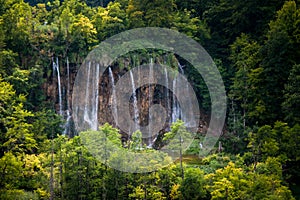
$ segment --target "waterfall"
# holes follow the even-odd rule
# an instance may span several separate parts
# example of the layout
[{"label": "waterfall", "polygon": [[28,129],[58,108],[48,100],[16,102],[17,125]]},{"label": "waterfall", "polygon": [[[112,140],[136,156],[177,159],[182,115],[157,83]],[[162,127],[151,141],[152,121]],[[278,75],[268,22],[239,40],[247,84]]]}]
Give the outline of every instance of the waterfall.
[{"label": "waterfall", "polygon": [[84,121],[88,124],[90,129],[95,130],[99,129],[98,128],[98,115],[99,95],[99,88],[98,86],[99,82],[99,78],[100,68],[98,63],[96,66],[95,73],[92,72],[93,68],[92,70],[91,62],[88,63],[87,79],[85,91],[86,91],[85,96],[84,118]]},{"label": "waterfall", "polygon": [[134,120],[135,124],[136,124],[134,128],[135,128],[134,131],[138,130],[137,129],[137,123],[139,123],[139,115],[137,103],[137,99],[135,89],[135,84],[132,72],[130,69],[130,74],[132,89],[133,96],[133,100],[134,116]]},{"label": "waterfall", "polygon": [[178,62],[178,66],[181,74],[184,74],[183,66]]},{"label": "waterfall", "polygon": [[56,64],[52,56],[52,67],[53,77],[55,77],[56,69]]},{"label": "waterfall", "polygon": [[[171,122],[175,122],[178,119],[180,119],[184,121],[187,126],[186,118],[185,120],[186,117],[183,114],[178,101],[177,102],[176,97],[177,96],[173,95],[172,116],[172,118]],[[177,82],[177,78],[175,77],[173,81],[173,93],[177,92],[183,95],[184,95],[185,98],[189,98],[188,96],[189,92],[189,88],[187,84],[185,89],[182,91],[178,91],[177,84],[181,84]],[[178,61],[178,69],[180,74],[184,75],[184,72],[183,67]],[[188,112],[190,112],[189,110]]]},{"label": "waterfall", "polygon": [[90,85],[90,80],[91,76],[90,78],[91,70],[91,64],[89,61],[88,66],[87,79],[85,91],[86,92],[85,95],[86,93],[85,99],[84,116],[84,121],[88,123],[90,128],[94,130],[96,129],[93,129],[93,124],[89,114],[92,114],[90,113],[89,112],[89,102],[90,96],[89,98],[90,87],[89,89]]},{"label": "waterfall", "polygon": [[69,133],[70,133],[71,119],[72,118],[71,115],[70,110],[71,112],[69,100],[70,98],[70,72],[69,63],[68,56],[66,60],[67,66],[67,97],[66,102],[67,106],[66,115],[66,122],[64,128],[63,134],[65,135]]},{"label": "waterfall", "polygon": [[177,119],[180,119],[180,108],[177,100],[176,99],[177,83],[177,78],[174,78],[173,83],[173,99],[172,114],[172,122],[176,122]]},{"label": "waterfall", "polygon": [[99,82],[100,70],[100,66],[98,63],[96,66],[96,77],[94,77],[95,79],[93,85],[93,94],[95,94],[96,95],[92,98],[96,101],[92,104],[94,105],[92,111],[93,109],[92,116],[94,117],[93,120],[93,127],[92,125],[93,130],[97,130],[98,128],[98,114],[99,98]]},{"label": "waterfall", "polygon": [[149,106],[148,110],[149,108],[148,115],[148,123],[149,121],[148,125],[149,129],[148,136],[148,145],[150,148],[153,144],[152,137],[152,132],[151,128],[152,130],[151,124],[152,118],[150,110],[152,103],[151,85],[151,84],[153,81],[153,60],[151,57],[149,67],[149,87],[148,102],[149,100],[148,104]]},{"label": "waterfall", "polygon": [[64,128],[63,135],[68,135],[66,134],[70,133],[70,129],[71,123],[70,125],[71,119],[72,118],[69,110],[66,110],[66,113],[67,117],[66,122]]},{"label": "waterfall", "polygon": [[88,66],[87,82],[85,90],[86,94],[85,99],[84,116],[84,121],[88,123],[91,127],[91,123],[92,125],[89,115],[88,111],[89,113],[88,107],[89,103],[88,99],[89,101],[89,86],[90,82],[89,84],[90,78],[90,71],[91,63],[89,63]]},{"label": "waterfall", "polygon": [[62,111],[62,95],[61,82],[60,71],[59,67],[58,56],[56,59],[56,63],[54,60],[52,60],[53,68],[54,69],[57,71],[57,75],[58,87],[59,103],[59,115],[63,116],[61,115],[63,114]]},{"label": "waterfall", "polygon": [[58,57],[56,59],[56,66],[58,79],[58,83],[59,97],[59,114],[62,115],[62,108],[63,110],[62,105],[62,94],[61,83],[60,70],[59,66]]},{"label": "waterfall", "polygon": [[171,121],[172,123],[176,121],[176,97],[175,93],[176,85],[176,79],[174,78],[172,86],[173,91],[171,92],[173,92],[172,103],[172,115],[171,119],[172,119]]},{"label": "waterfall", "polygon": [[[179,114],[182,121],[183,120],[185,124],[186,127],[192,127],[196,126],[196,123],[194,118],[189,118],[185,115],[186,113],[190,113],[189,114],[193,112],[192,107],[192,102],[190,98],[188,98],[188,97],[190,93],[189,85],[188,84],[184,85],[186,86],[182,92],[183,95],[189,99],[187,99],[189,107],[185,108],[188,110],[185,110],[185,114],[183,113],[181,109],[179,108],[177,112],[178,112],[178,116]],[[184,70],[182,65],[178,62],[178,67],[181,74],[184,75]]]},{"label": "waterfall", "polygon": [[[185,123],[185,126],[188,127],[194,127],[196,126],[196,122],[194,117],[190,118],[186,116],[183,113],[182,115],[182,119]],[[187,99],[188,103],[187,112],[188,114],[193,113],[193,108],[192,103],[193,103],[191,99],[192,98],[189,98]],[[188,84],[185,90],[186,90],[186,96],[189,96],[190,92],[190,87],[189,89]]]},{"label": "waterfall", "polygon": [[70,72],[69,63],[68,56],[66,60],[67,66],[67,102],[66,100],[67,104],[67,108],[70,112],[71,109],[70,108],[69,97],[70,99]]},{"label": "waterfall", "polygon": [[111,82],[112,88],[112,107],[113,115],[115,118],[115,123],[117,127],[118,125],[118,121],[117,117],[116,117],[118,113],[117,108],[116,94],[115,87],[115,82],[112,70],[111,71],[111,67],[109,67],[109,77]]},{"label": "waterfall", "polygon": [[[164,68],[165,76],[165,85],[166,89],[165,87],[166,99],[165,97],[166,103],[167,117],[169,117],[170,104],[169,103],[169,85],[168,72],[166,67]],[[172,119],[170,118],[169,122],[171,122]]]},{"label": "waterfall", "polygon": [[[180,119],[184,121],[186,124],[186,120],[184,115],[183,114],[181,109],[179,107],[177,110],[178,119],[180,115]],[[177,65],[178,63],[179,73],[183,75],[184,75],[184,72],[183,67],[178,61]],[[183,93],[180,92],[182,94],[183,94],[185,98],[188,98],[189,99],[188,95],[184,95],[184,94],[186,92],[188,92],[188,84],[187,86],[186,84],[187,88],[183,89],[185,90],[181,92]]]}]

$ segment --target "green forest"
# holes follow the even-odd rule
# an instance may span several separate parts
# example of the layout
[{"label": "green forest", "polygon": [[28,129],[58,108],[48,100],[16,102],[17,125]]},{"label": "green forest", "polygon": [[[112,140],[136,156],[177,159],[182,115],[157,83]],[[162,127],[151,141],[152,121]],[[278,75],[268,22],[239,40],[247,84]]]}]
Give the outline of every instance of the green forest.
[{"label": "green forest", "polygon": [[[258,199],[300,199],[300,1],[278,0],[123,0],[0,0],[0,199],[6,200],[67,199],[188,199]],[[142,143],[139,130],[127,140],[122,142],[120,131],[112,124],[106,123],[100,126],[98,132],[88,130],[80,135],[73,127],[65,132],[67,119],[60,109],[58,92],[66,94],[65,101],[62,106],[69,107],[69,91],[58,91],[58,78],[57,73],[62,75],[62,84],[66,84],[66,71],[68,67],[68,85],[70,79],[74,80],[74,76],[88,54],[106,39],[124,31],[143,27],[159,27],[171,29],[184,34],[201,44],[213,59],[221,74],[226,89],[227,103],[226,122],[218,142],[208,155],[202,156],[199,143],[205,135],[205,130],[195,133],[195,138],[187,150],[181,153],[179,159],[167,166],[156,162],[157,170],[145,173],[126,173],[109,167],[94,156],[83,143],[83,136],[87,134],[101,134],[106,136],[114,145],[132,152],[155,152],[153,148],[138,148]],[[203,124],[209,124],[210,108],[210,97],[200,75],[195,73],[191,68],[185,67],[186,73],[196,93],[203,116]],[[177,132],[184,134],[188,132],[183,121],[177,120],[171,126],[169,131],[162,135],[157,148],[165,143]],[[188,66],[182,58],[170,55],[171,59],[176,59]]]}]

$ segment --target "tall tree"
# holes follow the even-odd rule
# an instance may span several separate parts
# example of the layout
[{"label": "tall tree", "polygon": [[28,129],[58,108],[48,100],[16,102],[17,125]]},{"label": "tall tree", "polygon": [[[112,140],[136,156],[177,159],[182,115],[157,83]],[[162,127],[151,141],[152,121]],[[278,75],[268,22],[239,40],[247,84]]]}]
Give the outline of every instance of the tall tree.
[{"label": "tall tree", "polygon": [[23,106],[22,101],[25,101],[25,97],[21,95],[18,97],[10,84],[6,82],[0,77],[0,83],[1,87],[0,92],[1,96],[0,103],[1,108],[0,112],[1,120],[0,119],[1,127],[1,135],[0,139],[1,143],[1,148],[0,155],[2,155],[6,152],[13,152],[17,154],[22,153],[29,153],[34,151],[37,146],[32,131],[32,125],[28,122],[28,118],[34,114],[24,109]]},{"label": "tall tree", "polygon": [[97,37],[99,41],[101,41],[118,33],[125,30],[127,26],[127,22],[125,10],[121,9],[121,5],[119,2],[109,3],[106,9],[101,7],[97,8],[97,12],[93,17],[93,23],[97,31]]},{"label": "tall tree", "polygon": [[21,67],[28,68],[29,63],[30,59],[28,55],[31,55],[31,50],[29,40],[32,29],[33,24],[31,7],[26,3],[20,1],[11,5],[5,12],[1,17],[3,23],[1,28],[5,31],[5,41],[8,48],[14,52],[18,53],[19,57],[19,63]]},{"label": "tall tree", "polygon": [[294,1],[289,1],[284,4],[282,9],[278,11],[276,20],[272,21],[270,24],[270,29],[267,35],[267,42],[263,45],[261,53],[262,59],[261,65],[263,69],[261,75],[259,91],[261,94],[261,100],[265,111],[262,115],[264,116],[264,123],[272,123],[279,119],[282,120],[284,115],[282,111],[281,106],[284,100],[284,85],[287,83],[290,72],[293,66],[300,63],[300,49],[299,51],[300,42],[298,36],[300,32],[299,20],[300,16],[300,9],[297,9],[296,2]]},{"label": "tall tree", "polygon": [[291,71],[289,76],[288,81],[285,86],[284,99],[284,101],[282,105],[283,109],[283,111],[285,114],[285,119],[288,123],[293,125],[297,123],[300,124],[300,86],[299,88],[300,82],[300,65],[298,64],[299,65],[294,65]]},{"label": "tall tree", "polygon": [[233,43],[238,36],[242,33],[248,34],[252,37],[256,39],[260,38],[264,34],[267,29],[268,23],[274,16],[277,10],[282,6],[284,2],[283,0],[277,1],[261,1],[257,0],[251,1],[225,0],[220,0],[215,3],[205,12],[204,17],[207,21],[210,28],[211,28],[212,38],[209,49],[211,53],[226,60],[226,57],[228,57],[229,51],[229,45]]},{"label": "tall tree", "polygon": [[250,117],[254,117],[259,118],[260,112],[256,113],[257,109],[254,108],[259,104],[259,100],[257,88],[257,81],[259,81],[258,75],[261,70],[259,67],[259,60],[260,62],[259,54],[260,46],[257,42],[250,40],[247,35],[242,34],[241,37],[238,37],[234,44],[231,47],[231,56],[230,58],[234,66],[235,70],[235,74],[233,80],[233,85],[231,86],[230,97],[233,101],[234,105],[233,106],[237,105],[237,108],[240,108],[242,110],[243,122],[244,131],[245,130],[246,124]]},{"label": "tall tree", "polygon": [[144,1],[140,0],[130,0],[128,4],[127,12],[129,20],[130,20],[130,28],[138,27],[143,26],[150,26],[163,27],[170,28],[172,20],[174,13],[175,4],[174,4],[173,0],[153,0],[155,1],[148,0]]},{"label": "tall tree", "polygon": [[185,173],[185,176],[179,188],[181,192],[184,199],[200,199],[206,196],[206,191],[204,188],[204,173],[198,168],[188,168]]},{"label": "tall tree", "polygon": [[183,180],[184,176],[183,159],[183,154],[187,147],[188,147],[189,143],[194,136],[193,133],[189,133],[184,125],[184,122],[181,120],[177,120],[176,122],[172,123],[171,127],[171,131],[164,134],[163,142],[164,141],[168,143],[168,147],[170,150],[175,152],[175,154],[179,155],[181,171],[181,176]]}]

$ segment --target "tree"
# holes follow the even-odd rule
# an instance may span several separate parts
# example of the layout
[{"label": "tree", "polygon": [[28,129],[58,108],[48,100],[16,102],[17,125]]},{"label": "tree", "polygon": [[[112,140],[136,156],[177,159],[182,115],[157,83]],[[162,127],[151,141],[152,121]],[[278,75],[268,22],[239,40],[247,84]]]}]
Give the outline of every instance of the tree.
[{"label": "tree", "polygon": [[204,188],[204,173],[198,168],[187,168],[185,172],[185,176],[184,179],[183,179],[179,189],[184,199],[200,199],[206,196],[206,192]]},{"label": "tree", "polygon": [[[79,53],[79,56],[82,57],[83,55],[87,55],[88,53],[96,43],[97,42],[96,37],[97,32],[90,20],[85,16],[81,14],[79,14],[75,19],[74,23],[72,24],[70,28],[72,36],[71,41],[71,49],[74,50]],[[81,54],[78,52],[82,52]]]},{"label": "tree", "polygon": [[11,115],[6,117],[4,120],[4,126],[5,126],[7,130],[5,134],[4,144],[3,142],[2,146],[5,150],[3,151],[7,152],[11,151],[12,152],[17,153],[15,154],[26,152],[32,152],[37,148],[33,133],[31,131],[32,125],[27,122],[26,118],[33,116],[29,111],[23,110],[23,106],[21,102],[13,107],[14,110]]},{"label": "tree", "polygon": [[280,162],[284,170],[284,176],[287,180],[291,175],[294,177],[299,177],[299,173],[294,170],[294,166],[298,165],[300,156],[300,152],[298,146],[299,146],[300,138],[298,134],[296,133],[299,129],[299,125],[295,125],[294,127],[290,128],[287,123],[280,122],[276,122],[273,127],[267,125],[260,127],[256,133],[249,133],[249,142],[248,146],[251,150],[250,151],[252,154],[252,160],[254,164],[254,169],[258,162],[265,162],[269,157],[273,157],[277,158]]},{"label": "tree", "polygon": [[48,185],[47,182],[47,172],[43,168],[41,162],[45,161],[44,155],[38,155],[40,156],[24,154],[26,155],[14,155],[10,152],[4,154],[0,159],[0,178],[1,182],[0,197],[2,199],[47,199],[49,196],[47,190]]},{"label": "tree", "polygon": [[142,140],[142,133],[139,131],[137,131],[133,133],[130,140],[129,141],[130,144],[128,144],[129,148],[133,150],[134,151],[138,151],[143,149]]},{"label": "tree", "polygon": [[300,81],[300,65],[298,64],[299,65],[294,65],[291,71],[289,76],[288,81],[285,86],[284,97],[284,102],[282,103],[282,107],[283,111],[285,114],[285,119],[289,124],[293,125],[297,123],[300,124],[300,107],[299,109],[300,101],[300,87],[299,89]]},{"label": "tree", "polygon": [[287,82],[292,66],[299,62],[299,51],[295,50],[299,44],[297,37],[299,31],[297,19],[299,11],[293,1],[285,3],[282,9],[278,11],[276,20],[271,21],[267,35],[266,33],[267,38],[264,44],[260,45],[256,42],[250,39],[250,37],[242,34],[231,47],[231,59],[236,69],[234,80],[230,94],[233,99],[241,109],[244,120],[244,128],[247,122],[250,126],[257,125],[271,124],[278,120],[284,120],[284,115],[281,106],[284,100],[284,86]]},{"label": "tree", "polygon": [[265,44],[262,48],[261,55],[263,59],[261,63],[263,70],[261,74],[261,78],[259,90],[261,93],[261,98],[262,104],[265,108],[265,110],[262,114],[264,117],[264,123],[272,123],[278,120],[283,120],[284,115],[282,111],[281,106],[284,100],[284,84],[286,84],[292,67],[300,62],[299,58],[300,52],[297,47],[300,45],[298,35],[300,30],[299,25],[300,8],[298,10],[295,1],[290,1],[285,3],[281,10],[277,14],[277,18],[270,23],[270,29],[267,35],[268,38]]},{"label": "tree", "polygon": [[229,56],[229,45],[233,43],[237,37],[244,33],[249,35],[253,38],[258,39],[264,34],[269,22],[274,16],[277,10],[282,6],[284,2],[283,0],[277,1],[262,1],[264,2],[258,0],[243,2],[236,0],[221,0],[216,2],[212,5],[204,12],[204,18],[207,22],[211,30],[212,39],[208,48],[213,55],[217,56],[217,58],[223,58],[223,63],[229,61],[225,58]]},{"label": "tree", "polygon": [[16,154],[33,152],[36,148],[36,142],[33,134],[31,130],[33,125],[27,122],[29,117],[33,116],[32,113],[24,109],[22,101],[25,101],[25,97],[21,95],[19,96],[16,95],[15,92],[10,84],[6,82],[0,77],[0,92],[1,96],[0,103],[0,109],[1,107],[0,114],[1,118],[0,122],[2,128],[0,129],[1,133],[0,142],[1,140],[1,148],[0,155],[3,155],[4,152],[13,152]]},{"label": "tree", "polygon": [[141,8],[141,2],[133,0],[130,0],[128,3],[128,5],[126,11],[127,16],[128,14],[129,24],[129,28],[133,28],[144,27],[146,26],[146,21],[144,19],[144,12]]},{"label": "tree", "polygon": [[[46,190],[47,186],[46,178],[47,174],[43,169],[41,162],[45,162],[45,157],[43,154],[35,155],[38,147],[33,130],[33,126],[28,120],[35,115],[23,108],[23,102],[26,100],[24,96],[20,95],[18,96],[11,85],[0,77],[0,122],[1,126],[0,133],[1,133],[0,140],[1,145],[0,154],[0,161],[1,171],[0,175],[1,179],[1,193],[0,198],[5,199],[19,199],[27,196],[32,199],[39,198],[36,196],[40,195],[40,197],[47,198],[48,194]],[[29,191],[36,191],[34,193]]]},{"label": "tree", "polygon": [[241,167],[237,167],[234,163],[230,162],[225,168],[217,170],[216,173],[206,175],[205,178],[208,184],[205,186],[210,193],[212,199],[266,199],[293,199],[291,192],[287,187],[282,185],[278,173],[280,174],[281,169],[280,168],[277,161],[270,159],[265,163],[260,166],[266,165],[268,172],[261,173],[259,172],[248,172]]},{"label": "tree", "polygon": [[230,59],[234,65],[235,70],[235,74],[233,79],[233,83],[231,87],[230,96],[232,100],[233,106],[237,105],[237,109],[242,111],[243,128],[245,132],[246,125],[249,120],[254,117],[259,118],[260,111],[255,108],[258,104],[260,97],[257,97],[258,92],[256,83],[259,81],[259,77],[257,77],[257,70],[260,61],[259,54],[260,46],[257,42],[250,40],[247,35],[242,34],[241,37],[238,37],[234,44],[231,47],[231,55]]},{"label": "tree", "polygon": [[176,5],[177,9],[182,10],[188,10],[192,12],[193,17],[198,17],[201,19],[203,19],[205,17],[205,13],[209,11],[209,9],[215,5],[216,5],[220,2],[217,0],[212,0],[214,1],[208,0],[183,0],[185,1],[179,0],[175,0]]},{"label": "tree", "polygon": [[7,47],[14,52],[17,52],[19,56],[19,65],[27,69],[30,59],[26,56],[31,54],[31,50],[29,40],[32,29],[33,24],[30,24],[33,22],[32,17],[31,7],[26,3],[20,1],[12,4],[5,12],[1,17],[3,21],[2,28],[5,32],[5,42]]},{"label": "tree", "polygon": [[177,164],[170,164],[170,165],[166,167],[159,170],[158,171],[158,178],[156,178],[157,185],[164,194],[165,197],[170,197],[175,200],[175,196],[179,198],[180,196],[181,198],[181,193],[179,189],[180,188],[180,184],[178,184],[182,181],[181,176],[181,170],[179,165]]},{"label": "tree", "polygon": [[63,132],[63,122],[61,118],[61,116],[57,115],[53,110],[43,109],[43,110],[35,112],[33,117],[31,117],[32,125],[32,131],[34,134],[34,139],[37,141],[39,149],[38,148],[39,152],[44,152],[47,150],[48,146],[49,139],[53,139]]},{"label": "tree", "polygon": [[168,150],[172,151],[170,152],[171,154],[174,153],[179,156],[181,169],[181,173],[182,179],[184,178],[184,174],[183,163],[182,159],[183,153],[187,147],[188,147],[189,143],[193,137],[193,134],[187,131],[183,121],[182,120],[178,120],[172,124],[171,127],[171,132],[168,132],[164,134],[163,142],[164,141],[168,143]]},{"label": "tree", "polygon": [[201,43],[201,45],[205,45],[206,41],[211,38],[210,37],[210,32],[208,27],[204,20],[201,20],[197,17],[192,17],[192,15],[190,11],[185,10],[183,11],[179,11],[174,13],[171,20],[172,24],[172,28],[176,29],[180,32],[183,33]]},{"label": "tree", "polygon": [[99,7],[97,10],[97,12],[93,17],[93,23],[97,31],[97,37],[99,41],[102,41],[109,37],[110,37],[125,30],[127,26],[127,20],[125,10],[122,9],[120,3],[116,2],[114,3],[112,2],[108,4],[107,8],[103,8]]},{"label": "tree", "polygon": [[166,1],[158,0],[153,0],[155,1],[148,0],[144,1],[138,0],[130,0],[128,4],[128,7],[126,11],[129,19],[129,28],[133,28],[147,26],[152,26],[170,28],[172,23],[171,23],[173,18],[175,5],[173,1],[174,0],[164,0]]},{"label": "tree", "polygon": [[7,152],[9,153],[5,153],[0,159],[1,167],[1,188],[13,189],[11,188],[6,188],[11,184],[12,187],[17,187],[19,182],[17,177],[21,177],[22,175],[22,163],[19,158],[12,154],[12,152]]}]

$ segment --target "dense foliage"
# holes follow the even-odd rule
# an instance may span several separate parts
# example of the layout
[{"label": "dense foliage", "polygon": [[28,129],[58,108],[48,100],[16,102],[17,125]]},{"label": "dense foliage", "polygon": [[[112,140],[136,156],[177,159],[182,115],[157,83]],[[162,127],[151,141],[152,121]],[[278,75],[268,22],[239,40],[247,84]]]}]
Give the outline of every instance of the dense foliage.
[{"label": "dense foliage", "polygon": [[[300,41],[300,10],[298,1],[279,1],[197,0],[117,0],[113,1],[55,0],[0,0],[0,199],[231,199],[290,199],[299,198],[300,178]],[[61,66],[71,65],[78,69],[85,57],[98,43],[111,36],[129,29],[148,26],[166,27],[177,30],[193,38],[207,49],[215,61],[223,77],[228,96],[228,113],[223,135],[220,141],[223,148],[216,148],[206,157],[201,157],[201,149],[198,145],[203,135],[198,134],[194,142],[187,151],[182,153],[178,162],[151,173],[139,174],[123,173],[108,167],[91,155],[79,136],[69,137],[62,134],[64,121],[60,115],[56,114],[57,108],[53,99],[46,95],[48,83],[54,80],[52,62],[57,56]],[[191,69],[185,70],[193,85],[202,108],[209,115],[209,99],[203,79]],[[106,123],[100,130],[92,134],[109,135],[114,144],[122,147],[118,131]],[[185,130],[181,121],[176,121],[162,141],[168,141],[180,127]],[[132,141],[127,141],[133,152],[140,144],[139,133],[135,133]]]}]

